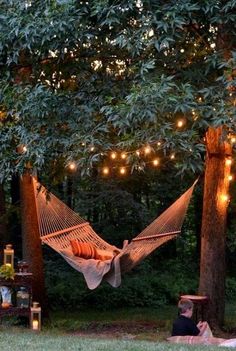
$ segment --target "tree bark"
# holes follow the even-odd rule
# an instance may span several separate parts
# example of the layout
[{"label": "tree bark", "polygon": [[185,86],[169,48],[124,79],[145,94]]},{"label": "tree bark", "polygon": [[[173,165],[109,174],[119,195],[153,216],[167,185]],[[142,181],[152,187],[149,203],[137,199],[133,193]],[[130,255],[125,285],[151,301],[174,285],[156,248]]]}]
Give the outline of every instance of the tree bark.
[{"label": "tree bark", "polygon": [[3,186],[3,184],[0,184],[0,235],[2,243],[4,246],[7,242],[7,236],[6,219],[6,213],[5,198],[5,194]]},{"label": "tree bark", "polygon": [[33,183],[33,179],[28,170],[23,175],[20,182],[21,209],[22,225],[22,235],[23,253],[23,257],[29,264],[29,268],[33,275],[33,299],[41,304],[44,316],[48,316],[48,304],[46,296],[44,278],[43,264],[42,247],[39,233],[36,207],[34,190]]},{"label": "tree bark", "polygon": [[12,175],[10,184],[11,206],[11,210],[9,218],[8,223],[10,242],[13,244],[15,252],[15,257],[19,257],[18,258],[22,257],[22,238],[21,231],[20,210],[20,177],[18,173]]},{"label": "tree bark", "polygon": [[229,190],[229,178],[231,166],[227,161],[231,159],[232,149],[230,144],[225,140],[223,127],[209,129],[206,134],[206,145],[207,149],[204,188],[203,209],[201,235],[201,255],[200,272],[199,293],[209,296],[208,320],[212,326],[222,326],[224,317],[225,285],[225,253],[226,231],[226,225],[227,209],[229,201],[226,197]]}]

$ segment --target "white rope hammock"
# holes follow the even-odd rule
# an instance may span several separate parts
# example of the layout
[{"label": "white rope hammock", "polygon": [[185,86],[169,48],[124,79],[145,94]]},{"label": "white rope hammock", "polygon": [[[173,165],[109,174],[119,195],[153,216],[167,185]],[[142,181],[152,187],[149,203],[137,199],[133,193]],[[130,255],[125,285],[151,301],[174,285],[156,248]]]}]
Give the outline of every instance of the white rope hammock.
[{"label": "white rope hammock", "polygon": [[[35,198],[40,236],[43,243],[47,244],[61,255],[75,269],[84,274],[85,279],[89,288],[93,289],[99,285],[103,279],[107,281],[116,288],[121,282],[121,274],[130,270],[157,248],[166,242],[176,237],[180,233],[183,222],[196,181],[193,185],[166,210],[129,243],[125,245],[121,250],[114,246],[109,244],[96,234],[88,222],[87,222],[55,196],[34,179]],[[90,243],[98,250],[102,250],[109,253],[116,253],[112,259],[101,261],[94,259],[85,259],[80,257],[74,256],[71,247],[71,240],[77,239],[81,243]]]}]

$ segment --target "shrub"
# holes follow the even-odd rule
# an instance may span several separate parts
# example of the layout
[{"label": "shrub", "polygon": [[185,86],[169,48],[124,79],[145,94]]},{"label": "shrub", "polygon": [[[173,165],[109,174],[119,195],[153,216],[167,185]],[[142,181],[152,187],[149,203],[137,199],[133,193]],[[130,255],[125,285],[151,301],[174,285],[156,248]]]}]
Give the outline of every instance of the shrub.
[{"label": "shrub", "polygon": [[46,262],[46,282],[49,300],[52,307],[57,308],[64,306],[68,308],[79,309],[94,306],[99,309],[109,309],[127,306],[132,307],[155,307],[170,303],[176,302],[181,293],[196,293],[198,278],[198,273],[193,274],[194,270],[193,265],[189,264],[188,266],[180,262],[172,260],[167,261],[163,267],[159,265],[158,269],[152,269],[151,260],[147,259],[139,266],[129,273],[125,274],[122,278],[122,283],[120,287],[116,289],[112,288],[109,284],[105,283],[96,289],[91,291],[86,286],[83,276],[74,270],[63,260],[60,257]]}]

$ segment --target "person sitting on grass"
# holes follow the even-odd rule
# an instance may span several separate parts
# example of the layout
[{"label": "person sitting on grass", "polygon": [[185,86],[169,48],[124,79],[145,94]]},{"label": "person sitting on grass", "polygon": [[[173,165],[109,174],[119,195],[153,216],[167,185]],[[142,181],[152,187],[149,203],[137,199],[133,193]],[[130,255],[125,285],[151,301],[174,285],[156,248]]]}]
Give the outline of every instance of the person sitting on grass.
[{"label": "person sitting on grass", "polygon": [[197,324],[191,319],[193,312],[193,303],[191,300],[185,299],[181,299],[178,304],[179,314],[178,318],[174,321],[172,331],[172,336],[183,336],[187,335],[196,336],[208,336],[212,335],[211,331],[207,322],[201,322],[201,321]]}]

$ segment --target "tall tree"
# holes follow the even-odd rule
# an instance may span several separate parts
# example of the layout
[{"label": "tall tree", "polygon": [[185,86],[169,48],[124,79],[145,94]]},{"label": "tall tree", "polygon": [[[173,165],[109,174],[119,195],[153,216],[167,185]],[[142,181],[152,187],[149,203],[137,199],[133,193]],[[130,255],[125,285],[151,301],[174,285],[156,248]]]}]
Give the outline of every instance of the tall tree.
[{"label": "tall tree", "polygon": [[7,237],[6,228],[7,230],[6,223],[6,210],[5,197],[5,193],[4,188],[2,184],[0,184],[0,233],[3,243],[6,244]]},{"label": "tall tree", "polygon": [[33,289],[33,298],[41,304],[43,313],[46,317],[48,314],[48,307],[45,292],[43,266],[42,251],[38,225],[37,216],[33,178],[29,172],[26,171],[21,179],[20,189],[21,191],[21,214],[23,219],[22,223],[23,253],[23,257],[29,264],[30,271],[33,273],[32,287]]}]

